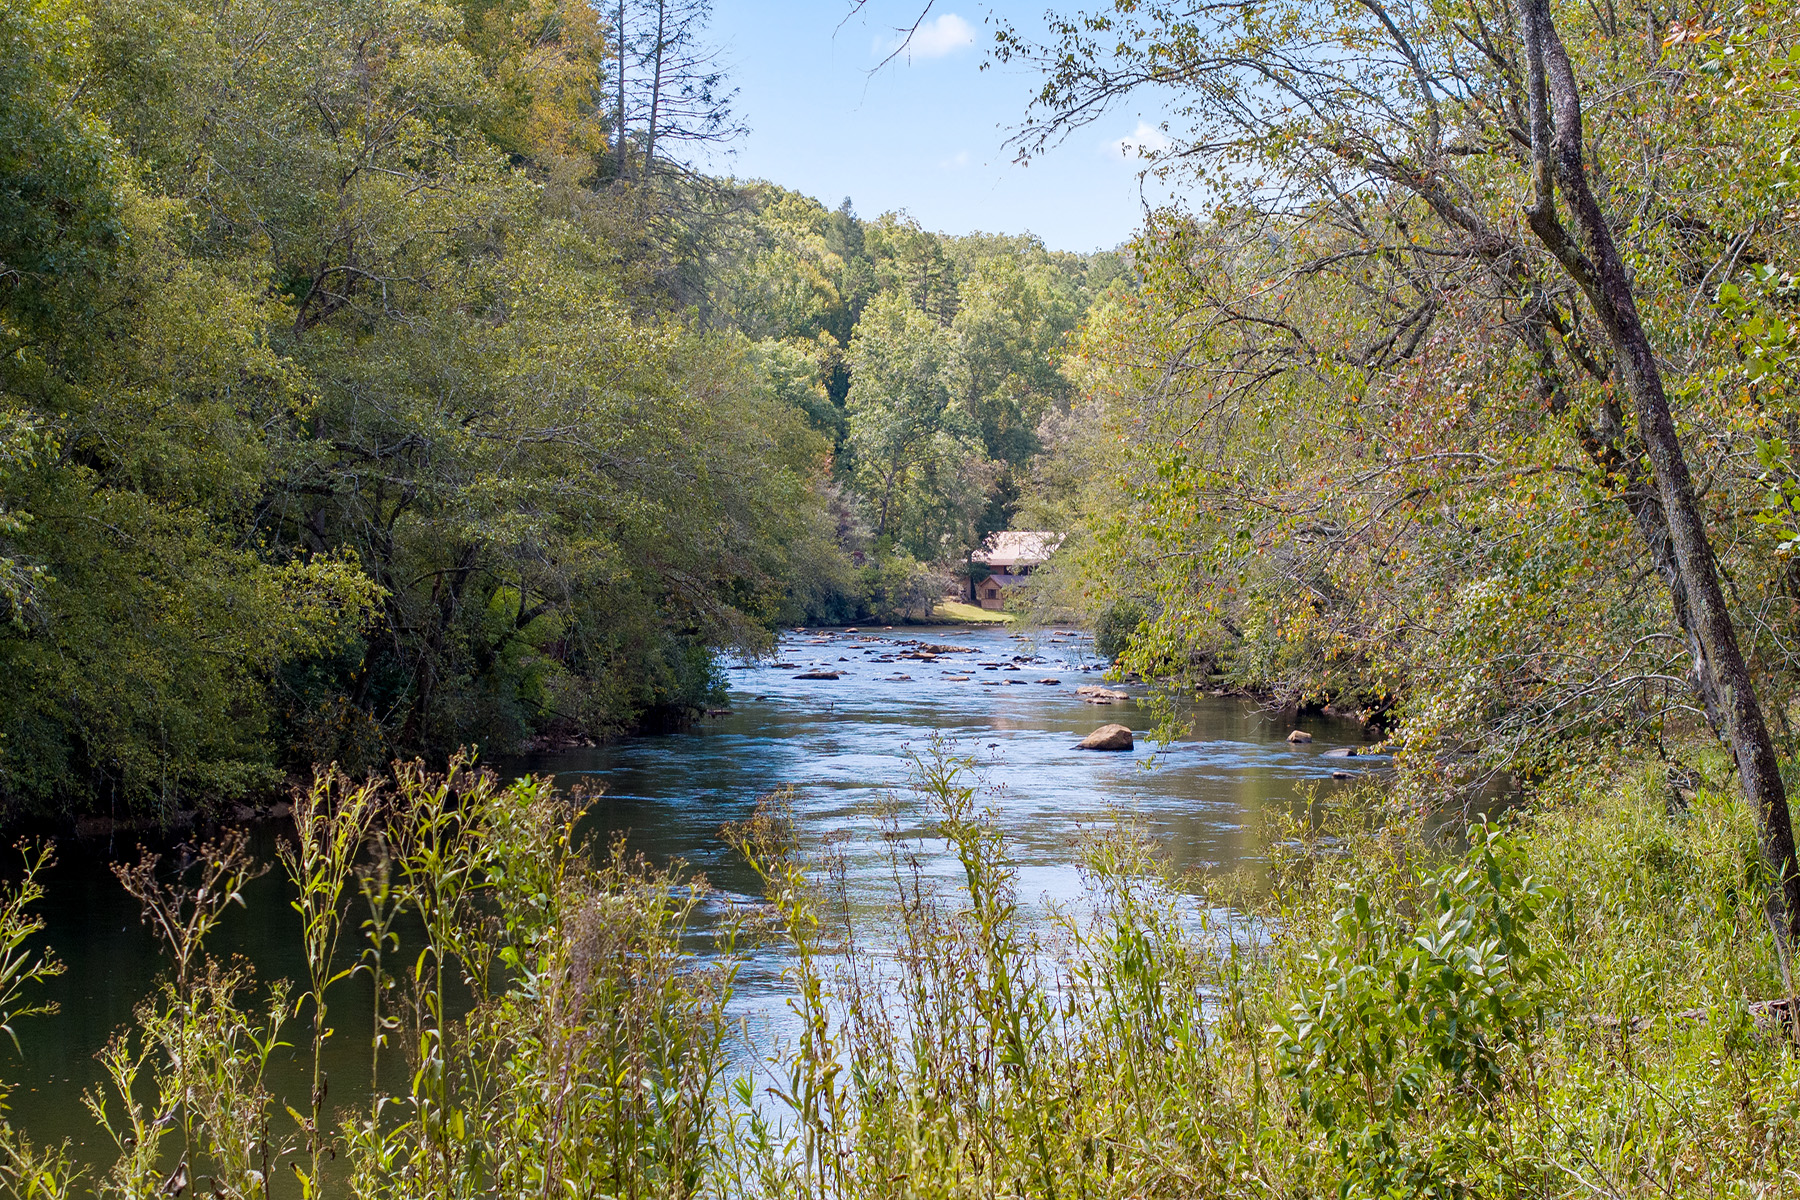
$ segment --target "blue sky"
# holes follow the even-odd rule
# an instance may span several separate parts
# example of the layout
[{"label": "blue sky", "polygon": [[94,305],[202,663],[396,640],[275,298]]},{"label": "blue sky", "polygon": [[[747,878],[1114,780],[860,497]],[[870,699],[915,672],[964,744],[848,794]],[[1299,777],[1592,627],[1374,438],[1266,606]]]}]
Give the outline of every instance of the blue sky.
[{"label": "blue sky", "polygon": [[900,39],[894,27],[910,25],[925,0],[870,0],[861,15],[848,18],[850,0],[715,0],[712,34],[739,90],[738,110],[751,129],[730,158],[713,165],[741,178],[766,178],[835,206],[847,195],[864,218],[902,209],[928,229],[950,232],[1033,232],[1054,249],[1085,251],[1111,247],[1132,236],[1142,217],[1136,154],[1120,153],[1133,136],[1154,138],[1155,115],[1123,107],[1027,167],[1016,166],[1002,142],[1021,121],[1037,84],[1033,75],[997,65],[980,71],[993,35],[990,13],[1010,18],[1026,29],[1039,29],[1046,0],[993,5],[937,0],[908,51],[878,71],[874,69]]}]

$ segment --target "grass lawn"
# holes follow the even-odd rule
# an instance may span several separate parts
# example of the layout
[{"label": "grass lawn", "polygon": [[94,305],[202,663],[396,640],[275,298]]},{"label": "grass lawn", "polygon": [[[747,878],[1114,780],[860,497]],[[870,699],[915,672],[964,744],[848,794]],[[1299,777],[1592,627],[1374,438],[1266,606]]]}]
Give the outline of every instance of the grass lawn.
[{"label": "grass lawn", "polygon": [[1017,619],[1011,614],[983,609],[975,605],[962,602],[944,602],[933,608],[933,616],[952,622],[981,623],[1010,623]]}]

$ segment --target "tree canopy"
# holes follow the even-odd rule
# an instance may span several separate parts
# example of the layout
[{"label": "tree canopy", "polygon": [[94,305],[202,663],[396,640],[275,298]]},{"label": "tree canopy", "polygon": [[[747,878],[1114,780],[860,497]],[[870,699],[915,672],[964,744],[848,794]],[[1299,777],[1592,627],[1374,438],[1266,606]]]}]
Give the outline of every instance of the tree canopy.
[{"label": "tree canopy", "polygon": [[323,6],[264,0],[219,9],[178,0],[28,0],[0,15],[0,661],[0,808],[9,817],[96,809],[161,815],[232,802],[316,761],[358,768],[476,743],[490,754],[690,718],[718,694],[717,654],[765,648],[778,623],[928,611],[949,585],[943,569],[1012,517],[1040,420],[1071,397],[1058,358],[1082,311],[1122,270],[1020,237],[936,235],[893,213],[870,222],[776,187],[704,176],[690,150],[736,134],[730,87],[705,39],[706,4],[368,0]]},{"label": "tree canopy", "polygon": [[[1079,361],[1089,399],[1060,440],[1071,463],[1102,458],[1106,489],[1070,470],[1044,472],[1043,504],[1084,502],[1091,578],[1147,612],[1130,655],[1138,668],[1190,679],[1222,675],[1297,703],[1383,715],[1424,782],[1468,770],[1532,776],[1661,739],[1695,718],[1735,729],[1728,707],[1754,688],[1791,753],[1796,602],[1783,481],[1792,478],[1786,263],[1794,234],[1785,147],[1794,127],[1791,22],[1767,10],[1554,9],[1534,43],[1513,4],[1293,3],[1245,7],[1119,4],[1057,22],[1047,45],[1005,33],[1003,53],[1042,64],[1046,81],[1023,145],[1031,151],[1136,94],[1167,99],[1169,145],[1149,162],[1188,197],[1152,220],[1136,250],[1143,290],[1097,313],[1084,330]],[[1687,503],[1725,584],[1720,596],[1749,672],[1745,687],[1715,687],[1719,656],[1679,543]],[[1671,441],[1640,401],[1651,375],[1665,388]],[[1692,501],[1663,486],[1669,448],[1691,468]],[[1644,351],[1625,338],[1625,307],[1639,315]],[[1619,284],[1605,285],[1606,244],[1616,246]]]},{"label": "tree canopy", "polygon": [[365,764],[477,741],[502,752],[556,729],[595,734],[700,706],[715,686],[712,651],[765,644],[797,557],[826,520],[814,484],[829,447],[769,384],[744,339],[694,326],[645,294],[609,231],[609,195],[595,181],[608,133],[589,100],[602,79],[606,32],[586,4],[255,3],[218,9],[161,0],[11,5],[3,16],[6,222],[0,236],[0,402],[5,403],[6,624],[0,642],[10,682],[0,699],[0,792],[13,812],[94,804],[161,811],[225,801],[312,760]]}]

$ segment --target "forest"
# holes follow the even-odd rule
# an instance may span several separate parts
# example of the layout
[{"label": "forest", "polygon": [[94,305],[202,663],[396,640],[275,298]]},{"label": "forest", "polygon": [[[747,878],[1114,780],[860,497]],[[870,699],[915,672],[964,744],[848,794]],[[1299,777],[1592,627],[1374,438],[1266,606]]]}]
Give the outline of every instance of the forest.
[{"label": "forest", "polygon": [[1029,236],[940,237],[893,213],[870,221],[771,186],[705,176],[693,155],[734,132],[730,93],[703,44],[705,6],[620,8],[614,23],[581,1],[202,5],[173,0],[30,0],[2,13],[6,104],[0,118],[0,399],[5,411],[0,808],[13,820],[89,811],[162,820],[264,794],[323,761],[358,770],[478,744],[489,753],[683,723],[718,697],[718,655],[766,649],[778,624],[928,614],[971,547],[1013,518],[1046,414],[1071,402],[1060,349],[1096,296],[1130,286],[1125,256],[1053,254]]},{"label": "forest", "polygon": [[[1128,667],[1189,689],[1228,682],[1291,708],[1332,707],[1386,727],[1411,761],[1403,779],[1427,792],[1449,777],[1547,779],[1645,751],[1677,760],[1683,732],[1710,726],[1734,745],[1768,740],[1768,763],[1800,753],[1792,717],[1800,679],[1800,451],[1794,350],[1795,29],[1764,8],[1556,12],[1561,70],[1532,79],[1514,7],[1469,3],[1400,12],[1364,3],[1265,5],[1211,27],[1178,5],[1060,21],[1051,45],[1001,39],[1002,54],[1043,66],[1045,84],[1021,140],[1028,151],[1082,126],[1105,102],[1164,88],[1181,98],[1169,145],[1149,164],[1188,198],[1154,215],[1132,252],[1141,286],[1104,297],[1078,331],[1066,366],[1077,402],[1049,426],[1027,507],[1034,522],[1074,532],[1080,557],[1040,601],[1108,616],[1129,630]],[[1731,697],[1759,696],[1771,734],[1735,733],[1752,722]]]}]

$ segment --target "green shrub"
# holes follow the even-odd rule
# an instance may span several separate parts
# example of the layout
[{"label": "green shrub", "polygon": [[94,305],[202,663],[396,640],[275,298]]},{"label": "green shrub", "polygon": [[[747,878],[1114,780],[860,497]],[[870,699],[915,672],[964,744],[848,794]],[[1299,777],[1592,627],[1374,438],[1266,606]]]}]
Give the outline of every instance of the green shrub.
[{"label": "green shrub", "polygon": [[1378,908],[1365,893],[1354,892],[1332,916],[1329,939],[1299,957],[1295,998],[1274,1027],[1280,1074],[1295,1085],[1297,1103],[1323,1132],[1343,1174],[1344,1196],[1456,1195],[1454,1145],[1406,1143],[1402,1132],[1421,1107],[1430,1103],[1441,1114],[1477,1104],[1474,1118],[1506,1082],[1505,1060],[1526,1046],[1552,994],[1547,985],[1559,955],[1533,946],[1525,934],[1557,892],[1527,874],[1519,844],[1488,825],[1470,827],[1471,848],[1462,859],[1420,880],[1417,890],[1427,899],[1423,913]]},{"label": "green shrub", "polygon": [[1131,639],[1147,617],[1147,610],[1140,602],[1130,599],[1123,599],[1114,602],[1102,611],[1095,623],[1094,638],[1096,653],[1109,662],[1116,661],[1129,646]]}]

